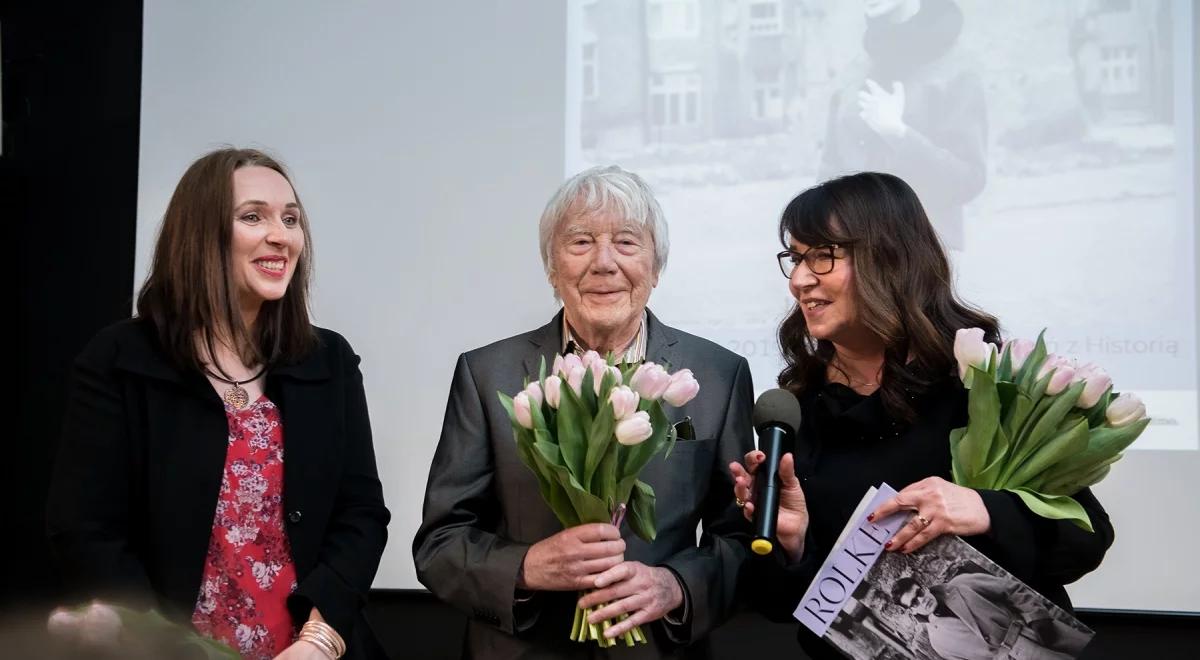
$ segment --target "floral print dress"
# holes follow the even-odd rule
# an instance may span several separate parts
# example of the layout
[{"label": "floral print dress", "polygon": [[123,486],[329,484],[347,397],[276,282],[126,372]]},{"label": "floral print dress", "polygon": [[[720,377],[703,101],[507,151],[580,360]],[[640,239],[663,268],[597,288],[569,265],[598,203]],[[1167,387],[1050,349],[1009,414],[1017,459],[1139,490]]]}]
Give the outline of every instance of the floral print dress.
[{"label": "floral print dress", "polygon": [[201,586],[191,621],[199,632],[229,645],[247,659],[270,659],[287,648],[295,639],[296,629],[285,603],[298,582],[283,518],[283,431],[280,412],[265,395],[242,410],[226,405],[229,433],[226,459]]}]

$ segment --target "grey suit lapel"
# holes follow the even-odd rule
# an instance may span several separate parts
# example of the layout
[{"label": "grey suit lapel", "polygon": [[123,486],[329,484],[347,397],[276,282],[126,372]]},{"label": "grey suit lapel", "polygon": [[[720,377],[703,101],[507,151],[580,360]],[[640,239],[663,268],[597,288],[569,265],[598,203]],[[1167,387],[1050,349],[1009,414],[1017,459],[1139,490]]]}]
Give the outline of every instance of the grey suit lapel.
[{"label": "grey suit lapel", "polygon": [[646,360],[654,362],[674,371],[680,368],[676,347],[678,339],[673,330],[660,322],[654,314],[647,309],[647,351]]},{"label": "grey suit lapel", "polygon": [[560,310],[549,323],[528,334],[529,346],[523,360],[526,374],[531,380],[535,378],[539,372],[540,361],[544,357],[547,361],[548,370],[553,357],[561,351],[562,341],[562,319],[564,311]]}]

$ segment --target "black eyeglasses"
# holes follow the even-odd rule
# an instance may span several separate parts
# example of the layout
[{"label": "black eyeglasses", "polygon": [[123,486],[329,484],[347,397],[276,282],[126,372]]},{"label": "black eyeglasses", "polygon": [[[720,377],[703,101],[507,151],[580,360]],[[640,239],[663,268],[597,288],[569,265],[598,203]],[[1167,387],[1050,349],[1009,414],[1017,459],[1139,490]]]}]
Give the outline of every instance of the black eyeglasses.
[{"label": "black eyeglasses", "polygon": [[778,252],[777,257],[780,268],[785,277],[790,279],[798,264],[803,261],[810,272],[816,275],[822,275],[830,273],[835,268],[835,260],[841,258],[845,255],[838,255],[839,245],[833,244],[812,247],[801,254],[789,249]]}]

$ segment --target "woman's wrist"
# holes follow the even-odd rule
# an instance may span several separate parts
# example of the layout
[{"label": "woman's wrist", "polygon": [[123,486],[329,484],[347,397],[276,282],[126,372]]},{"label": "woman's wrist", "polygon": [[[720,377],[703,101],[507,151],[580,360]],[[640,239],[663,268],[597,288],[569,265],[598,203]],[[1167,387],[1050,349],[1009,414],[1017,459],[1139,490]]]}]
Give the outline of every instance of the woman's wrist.
[{"label": "woman's wrist", "polygon": [[797,563],[802,559],[804,552],[804,535],[796,535],[798,536],[780,537],[778,538],[780,545],[783,550],[785,555],[790,563]]},{"label": "woman's wrist", "polygon": [[298,641],[304,641],[316,647],[333,660],[336,660],[344,655],[346,651],[346,645],[340,634],[325,622],[318,610],[314,607],[311,611],[309,620],[303,626],[298,637]]}]

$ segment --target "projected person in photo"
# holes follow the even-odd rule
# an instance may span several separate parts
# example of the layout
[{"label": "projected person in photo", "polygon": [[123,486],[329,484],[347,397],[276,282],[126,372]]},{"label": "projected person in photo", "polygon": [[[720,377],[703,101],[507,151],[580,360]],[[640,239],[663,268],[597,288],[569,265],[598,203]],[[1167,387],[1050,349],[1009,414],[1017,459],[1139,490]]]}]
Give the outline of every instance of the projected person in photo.
[{"label": "projected person in photo", "polygon": [[978,196],[986,182],[988,129],[983,85],[974,65],[958,43],[963,25],[962,10],[951,0],[862,0],[868,25],[863,36],[864,53],[843,72],[840,88],[831,99],[825,142],[818,171],[818,180],[858,171],[880,171],[900,175],[918,192],[941,239],[948,247],[963,248],[963,205]]},{"label": "projected person in photo", "polygon": [[[785,365],[778,382],[797,396],[804,414],[794,449],[780,463],[782,490],[777,531],[782,554],[748,564],[747,586],[753,602],[770,618],[787,621],[867,490],[883,482],[904,487],[874,515],[880,518],[903,508],[917,512],[884,546],[890,552],[913,552],[943,534],[956,534],[1017,578],[1068,612],[1072,606],[1064,586],[1098,567],[1115,534],[1105,510],[1088,488],[1073,494],[1089,516],[1095,532],[1036,515],[1013,492],[965,488],[952,482],[949,432],[967,423],[967,392],[959,379],[953,349],[957,329],[978,327],[992,343],[1000,341],[997,319],[961,301],[953,289],[949,262],[916,194],[904,181],[890,174],[865,172],[824,182],[801,193],[786,206],[777,230],[786,249],[775,255],[797,305],[778,329]],[[734,497],[749,501],[743,509],[748,518],[754,511],[754,473],[765,457],[757,450],[729,467],[735,479]],[[842,657],[830,644],[801,627],[798,639],[807,654],[817,660]]]},{"label": "projected person in photo", "polygon": [[389,515],[378,478],[359,359],[343,336],[311,324],[308,307],[312,254],[310,220],[281,163],[257,150],[225,148],[205,155],[187,168],[167,206],[148,277],[137,298],[137,316],[101,331],[76,360],[60,450],[48,499],[48,531],[68,589],[82,597],[99,598],[139,609],[152,608],[234,648],[244,658],[321,659],[386,657],[361,611],[386,542]]},{"label": "projected person in photo", "polygon": [[[568,180],[551,198],[540,220],[539,233],[544,270],[563,309],[542,327],[463,354],[456,365],[440,439],[430,468],[421,525],[412,546],[418,578],[437,596],[470,616],[463,655],[470,658],[587,658],[611,655],[632,658],[709,658],[706,635],[731,612],[738,574],[747,550],[742,535],[749,529],[728,494],[733,485],[724,466],[751,449],[752,384],[747,360],[715,344],[665,325],[646,306],[668,258],[668,226],[658,203],[642,178],[615,166],[587,169]],[[615,354],[622,361],[688,366],[703,385],[695,399],[672,413],[691,420],[692,436],[678,441],[667,460],[654,459],[641,476],[657,493],[657,537],[651,544],[609,524],[588,524],[564,530],[542,498],[535,476],[518,460],[510,421],[495,393],[520,390],[523,378],[536,378],[541,358],[588,349]],[[578,592],[595,588],[600,578],[605,585],[580,601],[583,607],[610,603],[598,618],[631,615],[608,631],[613,638],[639,623],[651,638],[650,644],[607,651],[568,639]],[[505,290],[502,282],[487,282],[488,295]]]},{"label": "projected person in photo", "polygon": [[988,660],[996,658],[1051,660],[1068,660],[1079,655],[1090,639],[1087,635],[1051,616],[1039,597],[1015,582],[986,573],[963,573],[942,584],[927,589],[912,577],[906,576],[897,580],[892,589],[893,599],[925,626],[932,648],[944,660]]}]

